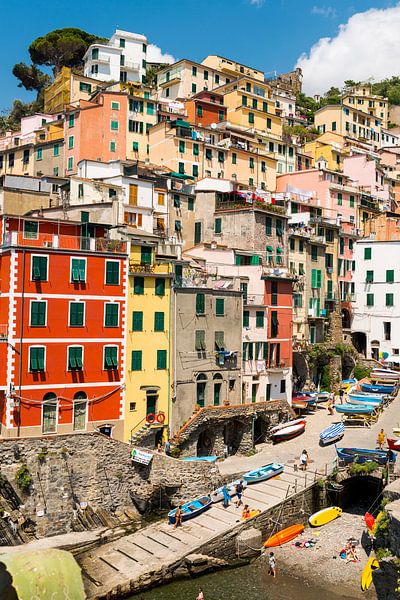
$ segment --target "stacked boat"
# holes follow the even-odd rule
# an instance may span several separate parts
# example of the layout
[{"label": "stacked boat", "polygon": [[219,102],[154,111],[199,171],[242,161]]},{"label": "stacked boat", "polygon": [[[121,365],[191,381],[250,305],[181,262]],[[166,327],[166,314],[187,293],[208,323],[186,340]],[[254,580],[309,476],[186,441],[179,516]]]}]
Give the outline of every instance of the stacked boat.
[{"label": "stacked boat", "polygon": [[290,421],[286,422],[276,426],[271,429],[271,438],[273,442],[279,442],[291,439],[299,435],[304,432],[306,425],[306,418],[300,418]]},{"label": "stacked boat", "polygon": [[360,448],[344,448],[336,447],[338,458],[347,464],[355,462],[361,463],[370,462],[375,462],[384,466],[387,462],[396,462],[396,456],[393,452],[380,450]]}]

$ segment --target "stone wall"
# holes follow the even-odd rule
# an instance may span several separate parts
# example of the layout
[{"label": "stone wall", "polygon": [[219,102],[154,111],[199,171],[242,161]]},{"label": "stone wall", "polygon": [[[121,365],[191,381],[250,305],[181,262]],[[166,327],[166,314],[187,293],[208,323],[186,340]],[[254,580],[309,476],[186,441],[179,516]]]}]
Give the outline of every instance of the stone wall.
[{"label": "stone wall", "polygon": [[[99,433],[81,434],[0,441],[1,465],[1,476],[7,480],[19,498],[14,509],[0,494],[0,507],[8,512],[15,528],[27,520],[31,520],[34,536],[44,537],[77,530],[116,525],[139,517],[139,510],[175,506],[180,502],[210,491],[222,482],[216,465],[183,462],[161,454],[154,453],[151,465],[145,466],[130,462],[131,447],[127,444],[106,437]],[[16,481],[17,472],[23,463],[27,465],[32,482],[29,494],[21,492]]]}]

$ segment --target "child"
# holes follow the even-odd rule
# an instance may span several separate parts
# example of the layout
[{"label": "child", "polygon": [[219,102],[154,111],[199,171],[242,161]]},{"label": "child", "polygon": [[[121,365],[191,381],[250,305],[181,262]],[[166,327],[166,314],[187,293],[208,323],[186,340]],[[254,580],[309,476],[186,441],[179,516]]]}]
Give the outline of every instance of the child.
[{"label": "child", "polygon": [[269,565],[268,574],[275,578],[276,576],[276,560],[273,552],[270,552],[269,559]]},{"label": "child", "polygon": [[309,457],[307,451],[304,449],[300,457],[300,468],[305,471],[307,469]]},{"label": "child", "polygon": [[385,442],[385,435],[383,427],[378,434],[377,439],[377,445],[380,450],[383,450],[383,446]]}]

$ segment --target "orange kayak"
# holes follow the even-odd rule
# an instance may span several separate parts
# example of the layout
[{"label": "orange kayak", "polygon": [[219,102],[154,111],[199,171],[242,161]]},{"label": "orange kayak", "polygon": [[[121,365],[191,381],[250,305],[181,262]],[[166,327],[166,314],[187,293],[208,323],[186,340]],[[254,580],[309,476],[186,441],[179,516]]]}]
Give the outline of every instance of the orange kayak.
[{"label": "orange kayak", "polygon": [[264,547],[273,547],[282,545],[292,540],[304,531],[304,525],[298,524],[299,525],[294,525],[284,529],[268,538],[266,542],[264,543]]}]

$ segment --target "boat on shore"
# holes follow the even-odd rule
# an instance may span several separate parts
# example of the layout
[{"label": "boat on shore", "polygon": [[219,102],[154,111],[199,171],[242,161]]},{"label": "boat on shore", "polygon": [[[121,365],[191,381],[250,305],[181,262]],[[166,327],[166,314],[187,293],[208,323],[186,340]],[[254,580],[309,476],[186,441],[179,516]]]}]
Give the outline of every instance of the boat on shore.
[{"label": "boat on shore", "polygon": [[340,422],[339,423],[335,423],[323,430],[320,434],[320,444],[325,445],[335,442],[339,440],[343,437],[345,430],[344,424]]},{"label": "boat on shore", "polygon": [[[240,482],[244,488],[248,487],[247,486],[247,481],[243,479],[238,479],[225,485],[229,496],[232,497],[236,495],[236,487]],[[210,495],[212,503],[216,503],[224,499],[223,489],[223,485],[212,492]]]},{"label": "boat on shore", "polygon": [[352,415],[357,414],[372,414],[377,406],[373,405],[368,405],[364,403],[360,404],[355,404],[346,403],[342,404],[336,404],[335,407],[336,413]]},{"label": "boat on shore", "polygon": [[376,383],[377,384],[367,383],[363,383],[359,386],[361,387],[361,391],[369,393],[381,394],[385,394],[389,395],[393,393],[395,389],[395,385],[386,384],[382,384]]},{"label": "boat on shore", "polygon": [[309,517],[309,524],[314,527],[319,527],[324,525],[335,519],[341,515],[342,511],[340,507],[333,506],[321,510],[315,513]]},{"label": "boat on shore", "polygon": [[325,402],[329,399],[330,393],[331,392],[321,391],[323,392],[318,392],[317,395],[316,402],[319,403]]},{"label": "boat on shore", "polygon": [[291,439],[299,435],[304,432],[306,424],[305,422],[300,423],[279,429],[279,430],[274,432],[271,436],[271,439],[275,442],[283,441]]},{"label": "boat on shore", "polygon": [[372,572],[377,569],[379,569],[379,563],[375,556],[370,556],[362,572],[361,579],[361,589],[364,591],[368,590],[371,585],[373,580],[372,576]]},{"label": "boat on shore", "polygon": [[398,381],[400,378],[400,372],[387,369],[374,369],[371,373],[368,379],[390,380],[394,381]]},{"label": "boat on shore", "polygon": [[396,462],[396,457],[393,452],[373,449],[357,448],[342,448],[336,447],[338,458],[346,463],[352,463],[355,461],[359,463],[371,462],[373,461],[384,466],[387,462]]},{"label": "boat on shore", "polygon": [[387,444],[390,450],[396,451],[400,451],[400,439],[390,438],[388,436],[387,440]]},{"label": "boat on shore", "polygon": [[264,544],[264,547],[269,548],[273,547],[280,546],[292,540],[302,533],[305,528],[303,524],[296,524],[298,525],[293,525],[284,529],[269,537]]},{"label": "boat on shore", "polygon": [[371,397],[364,396],[360,396],[357,394],[348,394],[348,403],[354,405],[368,405],[373,406],[377,408],[378,407],[382,404],[383,399],[381,398],[370,396]]},{"label": "boat on shore", "polygon": [[215,463],[218,457],[216,456],[200,456],[198,457],[187,457],[182,459],[183,461],[192,462],[204,462]]},{"label": "boat on shore", "polygon": [[292,400],[292,404],[291,405],[293,409],[301,410],[305,410],[309,408],[309,403],[305,401],[296,400]]},{"label": "boat on shore", "polygon": [[[182,516],[182,521],[185,521],[191,519],[207,510],[210,507],[212,502],[210,496],[203,496],[201,497],[186,503],[181,506]],[[176,512],[179,508],[175,508],[168,513],[168,519],[170,524],[175,524],[176,518]]]},{"label": "boat on shore", "polygon": [[249,484],[251,483],[255,483],[267,480],[282,473],[284,468],[284,465],[280,463],[271,463],[261,467],[257,469],[252,470],[244,474],[242,478]]},{"label": "boat on shore", "polygon": [[293,425],[297,425],[301,423],[306,423],[306,418],[302,417],[300,418],[285,422],[271,428],[270,431],[271,434],[283,428],[289,427]]},{"label": "boat on shore", "polygon": [[357,384],[358,380],[355,378],[349,378],[351,379],[346,379],[341,381],[341,388],[344,389],[348,388],[350,386]]}]

